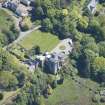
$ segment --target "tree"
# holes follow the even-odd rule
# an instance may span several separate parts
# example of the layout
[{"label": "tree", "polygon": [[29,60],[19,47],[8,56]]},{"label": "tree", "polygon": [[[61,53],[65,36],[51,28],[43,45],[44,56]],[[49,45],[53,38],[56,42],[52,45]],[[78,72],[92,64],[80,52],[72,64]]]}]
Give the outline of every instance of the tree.
[{"label": "tree", "polygon": [[79,70],[80,75],[86,78],[92,77],[91,76],[91,65],[94,60],[98,55],[98,54],[93,51],[89,49],[83,49],[83,51],[82,51],[80,56],[79,57],[77,61],[77,67]]},{"label": "tree", "polygon": [[11,72],[3,71],[4,72],[0,71],[0,88],[7,89],[11,89],[9,90],[14,89],[15,89],[18,84],[18,82],[17,78],[13,75],[12,74]]},{"label": "tree", "polygon": [[0,45],[3,46],[7,45],[8,43],[8,39],[5,34],[4,35],[1,31],[0,34]]},{"label": "tree", "polygon": [[81,44],[79,42],[75,42],[74,45],[74,47],[70,56],[71,56],[72,59],[78,60],[80,55],[81,55]]},{"label": "tree", "polygon": [[48,18],[47,18],[43,20],[42,25],[42,30],[47,31],[45,32],[50,32],[53,28],[53,24],[52,24],[50,19]]},{"label": "tree", "polygon": [[37,46],[35,48],[35,54],[40,54],[41,52],[40,48],[41,47]]},{"label": "tree", "polygon": [[83,57],[84,56],[82,63],[83,61],[84,66],[84,70],[81,68],[84,72],[85,73],[85,77],[89,77],[87,78],[91,77],[91,64],[98,55],[98,54],[93,51],[89,49],[84,49]]},{"label": "tree", "polygon": [[97,79],[101,81],[99,82],[105,82],[105,58],[103,57],[96,57],[93,62],[92,65],[92,72],[96,74],[93,75],[97,76]]},{"label": "tree", "polygon": [[83,34],[82,37],[81,44],[84,46],[90,43],[95,43],[95,39],[88,34]]},{"label": "tree", "polygon": [[[36,19],[43,19],[45,15],[44,11],[42,7],[43,6],[37,6],[39,7],[35,8],[35,15]],[[39,3],[38,5],[40,5]]]},{"label": "tree", "polygon": [[46,93],[49,95],[51,95],[53,92],[52,88],[49,84],[46,90]]},{"label": "tree", "polygon": [[52,84],[52,87],[55,88],[57,87],[57,80],[54,80]]},{"label": "tree", "polygon": [[96,57],[93,62],[92,65],[93,70],[98,71],[104,70],[105,68],[105,58],[103,57]]},{"label": "tree", "polygon": [[103,41],[102,41],[98,43],[99,51],[99,55],[105,57],[105,42]]},{"label": "tree", "polygon": [[67,16],[69,14],[67,9],[63,9],[62,11],[62,15],[65,16]]},{"label": "tree", "polygon": [[99,49],[96,43],[88,43],[85,47],[85,48],[90,50],[96,53],[99,53]]},{"label": "tree", "polygon": [[90,76],[90,61],[86,55],[84,54],[80,56],[77,63],[77,67],[79,71],[79,73],[82,77],[89,78]]},{"label": "tree", "polygon": [[41,96],[37,98],[37,105],[45,105],[45,102],[43,96]]},{"label": "tree", "polygon": [[89,21],[87,17],[85,15],[84,17],[80,17],[78,21],[78,26],[77,26],[80,31],[84,31],[88,26],[88,21]]},{"label": "tree", "polygon": [[105,27],[100,25],[99,22],[94,21],[94,19],[91,21],[90,22],[88,28],[88,32],[92,34],[95,38],[97,41],[101,41],[105,40]]},{"label": "tree", "polygon": [[99,0],[100,3],[105,3],[105,0]]},{"label": "tree", "polygon": [[20,22],[20,26],[23,32],[24,31],[28,30],[32,27],[32,23],[30,17],[27,17],[23,18],[24,19]]},{"label": "tree", "polygon": [[3,93],[0,93],[0,100],[2,100],[4,96]]}]

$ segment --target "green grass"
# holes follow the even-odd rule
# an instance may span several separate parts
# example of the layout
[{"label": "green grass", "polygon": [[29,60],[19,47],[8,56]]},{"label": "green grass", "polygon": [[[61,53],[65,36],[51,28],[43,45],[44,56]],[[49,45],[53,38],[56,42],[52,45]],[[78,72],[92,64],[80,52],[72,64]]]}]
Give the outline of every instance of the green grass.
[{"label": "green grass", "polygon": [[0,10],[0,29],[5,29],[9,30],[10,27],[13,23],[13,21],[10,15],[5,11],[1,9]]},{"label": "green grass", "polygon": [[64,84],[63,85],[59,85],[55,90],[54,88],[53,94],[50,96],[49,97],[46,101],[46,105],[58,105],[62,102],[71,103],[71,99],[73,101],[77,99],[78,97],[75,90],[76,90],[74,85],[72,81],[69,82],[69,80],[65,80]]},{"label": "green grass", "polygon": [[[81,105],[90,105],[91,103],[90,99],[91,99],[92,94],[89,90],[85,88],[80,86],[80,85],[76,83],[72,80],[71,79],[67,79],[65,80],[63,85],[57,85],[59,86],[55,89],[54,90],[52,95],[48,97],[50,98],[46,99],[46,105],[67,105],[65,104],[70,105],[68,104],[73,105],[75,105],[73,104],[78,105],[76,104]],[[98,84],[90,80],[86,80],[85,83],[85,85],[89,86],[93,88],[97,88],[98,86]],[[81,78],[82,82],[84,79]]]},{"label": "green grass", "polygon": [[42,32],[38,30],[39,31],[35,31],[31,33],[31,34],[27,36],[21,41],[20,40],[20,44],[24,47],[28,49],[31,49],[32,47],[37,45],[40,46],[42,52],[45,51],[51,51],[60,41],[57,36],[53,35],[50,33],[48,33]]}]

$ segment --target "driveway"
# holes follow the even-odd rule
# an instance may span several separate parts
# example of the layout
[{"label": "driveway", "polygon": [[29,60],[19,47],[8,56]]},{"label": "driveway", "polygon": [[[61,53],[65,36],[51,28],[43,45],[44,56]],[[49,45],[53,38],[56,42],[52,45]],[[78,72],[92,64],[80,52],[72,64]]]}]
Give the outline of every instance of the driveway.
[{"label": "driveway", "polygon": [[53,53],[55,52],[56,53],[65,53],[63,54],[68,55],[72,50],[73,46],[72,39],[68,38],[63,40],[50,52]]}]

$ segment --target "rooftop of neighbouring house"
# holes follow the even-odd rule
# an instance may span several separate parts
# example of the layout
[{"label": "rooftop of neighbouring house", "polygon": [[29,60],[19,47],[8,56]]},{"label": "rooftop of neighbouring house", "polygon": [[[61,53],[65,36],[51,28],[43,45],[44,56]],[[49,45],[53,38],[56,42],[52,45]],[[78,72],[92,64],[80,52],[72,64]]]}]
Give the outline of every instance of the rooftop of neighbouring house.
[{"label": "rooftop of neighbouring house", "polygon": [[93,13],[95,12],[97,4],[99,1],[100,0],[91,0],[88,5],[89,6],[87,6],[89,10]]},{"label": "rooftop of neighbouring house", "polygon": [[96,7],[97,4],[99,0],[91,0],[88,6]]}]

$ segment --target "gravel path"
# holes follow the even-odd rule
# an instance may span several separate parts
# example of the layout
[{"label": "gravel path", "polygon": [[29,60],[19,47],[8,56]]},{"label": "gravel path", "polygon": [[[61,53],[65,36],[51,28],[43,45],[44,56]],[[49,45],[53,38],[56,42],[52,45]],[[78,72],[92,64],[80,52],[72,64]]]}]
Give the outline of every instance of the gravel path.
[{"label": "gravel path", "polygon": [[[64,55],[68,55],[72,50],[73,46],[72,39],[68,38],[63,40],[51,51],[51,53],[55,52],[58,53],[62,53],[62,52],[66,54]],[[59,48],[61,47],[64,47],[64,49]]]}]

